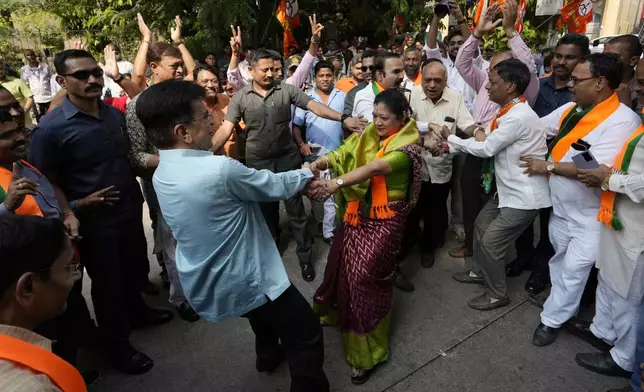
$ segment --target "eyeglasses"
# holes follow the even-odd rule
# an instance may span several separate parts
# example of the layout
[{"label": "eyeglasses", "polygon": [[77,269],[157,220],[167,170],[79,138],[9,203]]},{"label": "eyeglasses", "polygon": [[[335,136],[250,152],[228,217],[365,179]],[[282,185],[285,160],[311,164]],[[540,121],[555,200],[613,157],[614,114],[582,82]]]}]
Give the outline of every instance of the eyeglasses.
[{"label": "eyeglasses", "polygon": [[[66,266],[65,265],[65,269],[70,275],[74,275],[82,272],[82,267],[81,263],[71,263]],[[31,271],[34,272],[41,272],[50,271],[53,267],[50,268],[42,269]]]},{"label": "eyeglasses", "polygon": [[374,70],[374,66],[373,65],[371,66],[364,66],[360,67],[360,68],[362,72],[366,72],[367,70],[372,71]]},{"label": "eyeglasses", "polygon": [[575,85],[581,82],[593,79],[596,79],[596,77],[590,76],[592,77],[584,78],[576,78],[571,76],[569,79],[570,82],[574,85]]},{"label": "eyeglasses", "polygon": [[77,71],[73,73],[67,74],[61,74],[61,76],[71,76],[78,80],[83,81],[84,81],[88,80],[90,76],[94,76],[94,77],[98,78],[102,77],[104,73],[102,69],[99,67],[97,67],[91,70],[83,70]]}]

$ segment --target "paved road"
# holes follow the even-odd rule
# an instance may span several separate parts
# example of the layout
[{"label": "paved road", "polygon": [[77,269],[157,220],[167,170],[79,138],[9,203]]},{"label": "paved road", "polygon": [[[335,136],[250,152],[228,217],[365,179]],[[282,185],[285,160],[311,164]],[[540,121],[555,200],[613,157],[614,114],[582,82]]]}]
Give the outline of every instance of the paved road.
[{"label": "paved road", "polygon": [[[344,359],[339,331],[325,328],[326,371],[333,391],[444,392],[458,391],[495,392],[560,392],[577,391],[600,392],[627,385],[626,380],[597,375],[576,365],[574,355],[578,352],[594,352],[590,345],[563,331],[554,346],[539,349],[531,344],[532,333],[539,321],[539,310],[530,304],[522,287],[528,275],[509,280],[511,306],[487,312],[480,312],[468,309],[466,301],[481,292],[482,288],[476,285],[463,285],[452,280],[451,273],[462,269],[463,261],[450,258],[446,251],[455,243],[450,243],[440,253],[432,269],[421,269],[418,253],[412,253],[401,267],[416,285],[416,291],[409,294],[397,291],[392,323],[391,353],[389,362],[379,367],[369,382],[361,386],[350,384],[350,370]],[[103,379],[89,390],[99,392],[115,391],[124,392],[155,391],[284,392],[289,390],[288,368],[284,363],[273,375],[257,374],[254,368],[253,334],[246,320],[236,319],[213,325],[204,321],[190,324],[177,317],[170,323],[159,327],[136,331],[132,337],[133,344],[155,360],[155,367],[145,375],[129,376],[114,372],[89,353],[83,353],[84,364],[102,367]],[[290,277],[306,298],[311,298],[322,278],[328,246],[318,240],[314,247],[314,259],[319,278],[309,284],[301,279],[293,242],[287,230],[283,240],[288,241],[283,259]],[[156,306],[169,306],[163,293],[147,301]],[[157,265],[153,265],[152,280],[159,282]],[[85,296],[89,298],[88,281],[85,288]]]}]

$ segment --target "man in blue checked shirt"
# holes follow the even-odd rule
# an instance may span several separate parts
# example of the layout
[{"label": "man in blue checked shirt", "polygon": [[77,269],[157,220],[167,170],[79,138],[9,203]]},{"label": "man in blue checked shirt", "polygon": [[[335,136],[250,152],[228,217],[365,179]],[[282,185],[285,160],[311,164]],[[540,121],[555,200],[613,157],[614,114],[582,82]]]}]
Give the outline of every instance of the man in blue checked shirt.
[{"label": "man in blue checked shirt", "polygon": [[[307,110],[303,110],[298,108],[295,113],[293,124],[293,137],[301,153],[307,162],[312,162],[321,156],[339,147],[342,142],[344,136],[342,123],[322,118]],[[337,111],[343,111],[346,94],[334,87],[334,67],[329,61],[319,61],[314,68],[316,87],[308,93],[309,97]],[[335,205],[332,197],[323,202],[322,234],[325,242],[330,243],[333,236],[335,213]],[[327,170],[320,173],[322,178],[329,179],[331,174]],[[306,141],[303,139],[301,127],[306,126]],[[314,202],[314,206],[318,204]]]}]

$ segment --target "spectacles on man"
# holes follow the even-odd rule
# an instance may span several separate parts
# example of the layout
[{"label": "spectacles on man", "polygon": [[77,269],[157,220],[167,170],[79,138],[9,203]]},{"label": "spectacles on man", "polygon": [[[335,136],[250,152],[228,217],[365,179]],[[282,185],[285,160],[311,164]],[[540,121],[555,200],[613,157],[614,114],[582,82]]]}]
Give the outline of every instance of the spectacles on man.
[{"label": "spectacles on man", "polygon": [[368,69],[368,71],[372,71],[374,70],[374,66],[372,65],[370,66],[364,66],[360,67],[360,68],[362,72],[366,72]]},{"label": "spectacles on man", "polygon": [[583,78],[576,78],[571,76],[569,79],[570,82],[574,85],[575,85],[581,82],[597,78],[592,76],[591,77]]},{"label": "spectacles on man", "polygon": [[93,76],[97,78],[103,77],[104,72],[103,72],[102,68],[98,67],[95,68],[91,70],[82,70],[67,74],[61,74],[61,76],[71,76],[78,80],[83,81],[84,81],[88,80],[90,76]]},{"label": "spectacles on man", "polygon": [[[81,263],[71,263],[65,266],[65,270],[71,275],[73,275],[81,273],[82,269],[82,267]],[[53,269],[53,267],[42,269],[31,271],[34,272],[42,272],[49,271]]]}]

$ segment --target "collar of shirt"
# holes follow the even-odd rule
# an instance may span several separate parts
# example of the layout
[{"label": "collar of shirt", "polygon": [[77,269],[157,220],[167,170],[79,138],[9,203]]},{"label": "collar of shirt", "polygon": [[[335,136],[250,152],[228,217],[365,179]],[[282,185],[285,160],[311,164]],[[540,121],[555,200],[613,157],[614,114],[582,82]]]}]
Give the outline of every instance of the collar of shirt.
[{"label": "collar of shirt", "polygon": [[27,329],[15,326],[3,324],[0,324],[0,334],[12,337],[37,346],[42,348],[48,351],[51,351],[52,341],[34,332]]},{"label": "collar of shirt", "polygon": [[272,88],[268,90],[265,96],[263,96],[256,91],[254,86],[255,85],[251,83],[248,87],[249,87],[247,91],[246,92],[247,95],[253,93],[257,95],[261,98],[264,99],[270,96],[273,92],[277,90],[281,90],[281,83],[275,83]]},{"label": "collar of shirt", "polygon": [[[80,113],[84,114],[90,117],[94,117],[89,115],[88,115],[83,112],[79,109],[70,101],[68,97],[66,97],[61,107],[66,119],[68,120],[76,115]],[[109,107],[100,100],[98,100],[99,110],[99,117],[103,119],[104,111]]]},{"label": "collar of shirt", "polygon": [[159,150],[159,156],[169,159],[175,160],[188,157],[202,157],[211,156],[214,154],[210,151],[206,151],[193,149],[170,149],[166,150]]},{"label": "collar of shirt", "polygon": [[569,90],[568,86],[566,84],[564,87],[557,89],[556,86],[555,81],[555,77],[554,73],[547,77],[540,79],[544,82],[541,82],[546,85],[555,91],[565,91]]},{"label": "collar of shirt", "polygon": [[325,104],[324,102],[321,98],[317,92],[317,89],[314,88],[309,91],[308,95],[313,99],[328,106],[330,106],[331,103],[338,94],[341,91],[334,87],[330,94],[329,93],[329,98],[327,102]]}]

